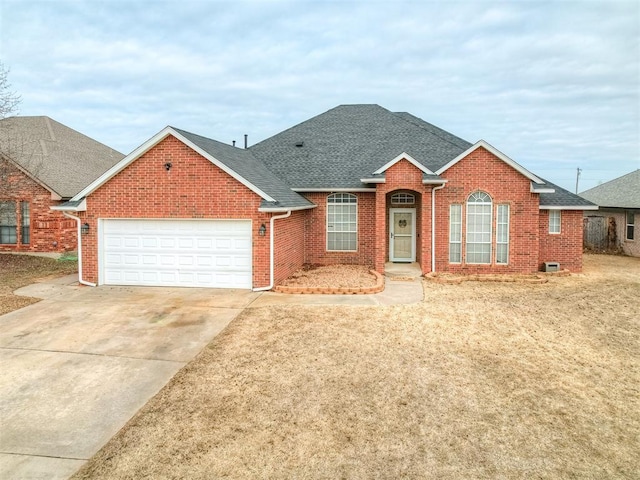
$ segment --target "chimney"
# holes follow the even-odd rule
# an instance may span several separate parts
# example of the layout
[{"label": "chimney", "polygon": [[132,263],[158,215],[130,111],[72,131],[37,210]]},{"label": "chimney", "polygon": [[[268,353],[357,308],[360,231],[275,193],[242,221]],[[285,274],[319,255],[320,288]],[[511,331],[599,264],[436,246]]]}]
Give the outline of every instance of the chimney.
[{"label": "chimney", "polygon": [[232,146],[235,147],[236,145],[236,140],[233,140],[232,142]]},{"label": "chimney", "polygon": [[244,148],[247,149],[248,147],[248,134],[244,134]]}]

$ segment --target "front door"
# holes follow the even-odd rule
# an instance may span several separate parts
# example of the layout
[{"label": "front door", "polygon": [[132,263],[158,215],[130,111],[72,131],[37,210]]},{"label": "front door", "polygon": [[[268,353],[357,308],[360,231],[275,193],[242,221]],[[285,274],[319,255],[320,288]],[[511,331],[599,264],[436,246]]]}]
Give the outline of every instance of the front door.
[{"label": "front door", "polygon": [[390,233],[390,240],[389,244],[390,248],[389,255],[390,262],[415,262],[416,258],[415,252],[416,246],[415,209],[397,208],[392,208],[390,211],[389,227]]}]

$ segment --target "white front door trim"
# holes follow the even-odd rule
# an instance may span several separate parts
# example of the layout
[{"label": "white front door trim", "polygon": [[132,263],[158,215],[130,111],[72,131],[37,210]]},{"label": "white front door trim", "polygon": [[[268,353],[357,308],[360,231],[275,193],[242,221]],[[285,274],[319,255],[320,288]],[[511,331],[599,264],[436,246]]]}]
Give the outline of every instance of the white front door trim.
[{"label": "white front door trim", "polygon": [[[404,262],[411,263],[416,261],[416,208],[389,208],[389,260],[392,262]],[[412,230],[410,234],[397,234],[394,231],[394,215],[397,213],[407,213],[411,214]],[[411,246],[411,257],[396,258],[394,252],[395,242],[396,236],[405,238],[410,236]]]}]

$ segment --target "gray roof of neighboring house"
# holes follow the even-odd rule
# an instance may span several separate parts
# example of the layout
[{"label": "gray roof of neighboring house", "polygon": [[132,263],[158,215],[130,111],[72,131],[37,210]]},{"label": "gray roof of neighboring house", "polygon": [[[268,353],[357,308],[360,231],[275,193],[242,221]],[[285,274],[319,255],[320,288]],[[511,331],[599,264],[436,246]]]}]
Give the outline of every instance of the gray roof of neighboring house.
[{"label": "gray roof of neighboring house", "polygon": [[640,209],[640,169],[632,172],[587,190],[580,193],[580,196],[596,204],[601,207],[627,208]]},{"label": "gray roof of neighboring house", "polygon": [[539,199],[539,203],[541,206],[558,207],[560,206],[565,207],[591,207],[595,208],[593,203],[579,196],[574,194],[569,191],[550,182],[543,178],[546,186],[556,189],[554,193],[541,193]]},{"label": "gray roof of neighboring house", "polygon": [[0,119],[0,153],[14,162],[32,177],[51,191],[63,198],[71,198],[107,170],[123,158],[123,154],[76,131],[46,116],[20,116]]},{"label": "gray roof of neighboring house", "polygon": [[261,207],[266,208],[285,208],[310,207],[314,204],[292,190],[279,178],[270,171],[263,162],[256,159],[249,150],[239,148],[172,127],[170,127],[222,163],[275,200],[276,202],[263,201]]},{"label": "gray roof of neighboring house", "polygon": [[310,119],[248,148],[257,158],[265,162],[270,169],[295,189],[314,188],[362,188],[361,178],[372,178],[374,172],[402,153],[406,153],[431,171],[436,170],[469,148],[471,144],[407,113],[394,113],[377,105],[342,105]]}]

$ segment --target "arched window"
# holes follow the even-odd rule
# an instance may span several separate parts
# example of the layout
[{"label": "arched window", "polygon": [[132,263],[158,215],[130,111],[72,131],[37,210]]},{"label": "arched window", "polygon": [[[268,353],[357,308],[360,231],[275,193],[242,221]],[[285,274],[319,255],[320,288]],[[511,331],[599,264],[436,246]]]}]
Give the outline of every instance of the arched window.
[{"label": "arched window", "polygon": [[391,199],[391,203],[394,204],[414,204],[415,202],[415,198],[413,194],[405,193],[397,193],[392,195]]},{"label": "arched window", "polygon": [[486,192],[479,191],[472,193],[468,198],[467,205],[466,252],[466,263],[471,264],[491,264],[492,224],[492,199]]},{"label": "arched window", "polygon": [[356,195],[345,193],[335,193],[328,196],[327,201],[327,250],[332,251],[357,251],[357,199]]}]

